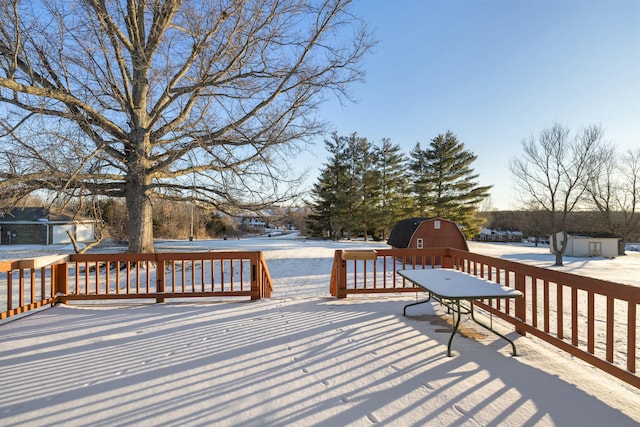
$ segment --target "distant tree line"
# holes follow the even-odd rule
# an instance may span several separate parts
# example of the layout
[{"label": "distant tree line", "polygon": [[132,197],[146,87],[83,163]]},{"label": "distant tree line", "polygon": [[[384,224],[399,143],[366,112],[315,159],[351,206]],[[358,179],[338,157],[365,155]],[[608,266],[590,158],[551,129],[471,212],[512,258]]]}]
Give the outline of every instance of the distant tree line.
[{"label": "distant tree line", "polygon": [[433,138],[425,148],[418,141],[408,155],[402,153],[401,148],[386,138],[376,144],[354,133],[348,136],[341,136],[335,133],[325,143],[329,156],[312,190],[311,213],[308,223],[308,234],[336,239],[362,236],[385,240],[398,220],[414,217],[440,217],[457,222],[466,236],[470,239],[479,231],[483,220],[476,217],[479,204],[489,196],[490,186],[480,186],[471,164],[478,158],[463,145],[452,132],[446,132]]},{"label": "distant tree line", "polygon": [[[539,210],[496,210],[492,211],[481,211],[477,215],[485,220],[485,227],[494,230],[498,230],[521,231],[525,237],[542,237],[546,238],[552,234],[552,226],[547,212]],[[580,210],[569,214],[567,220],[567,227],[570,232],[577,232],[598,234],[601,233],[612,234],[607,225],[602,219],[601,213],[596,210]],[[640,242],[640,228],[637,228],[629,237],[628,242]]]},{"label": "distant tree line", "polygon": [[[305,221],[308,213],[305,208],[272,206],[262,212],[252,212],[238,210],[230,214],[204,208],[195,204],[183,201],[166,201],[160,200],[154,202],[153,213],[153,221],[154,235],[161,239],[193,239],[198,240],[227,237],[234,238],[262,231],[240,220],[249,216],[265,223],[265,227],[285,230],[296,229],[305,232]],[[127,229],[127,212],[123,207],[123,201],[116,199],[109,199],[100,204],[99,217],[105,228],[106,236],[126,242],[128,238]]]}]

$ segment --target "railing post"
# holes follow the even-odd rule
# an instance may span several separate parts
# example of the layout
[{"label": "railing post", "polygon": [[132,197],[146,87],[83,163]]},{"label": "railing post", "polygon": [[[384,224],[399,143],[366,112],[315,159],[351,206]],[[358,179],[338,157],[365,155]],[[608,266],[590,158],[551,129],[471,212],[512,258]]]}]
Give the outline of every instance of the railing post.
[{"label": "railing post", "polygon": [[444,253],[441,257],[441,268],[446,268],[450,269],[454,268],[453,257],[450,252],[450,248],[446,248]]},{"label": "railing post", "polygon": [[343,258],[342,252],[338,260],[337,267],[337,272],[336,277],[337,281],[336,286],[336,294],[337,298],[346,298],[347,296],[346,288],[347,274],[347,270],[346,265],[347,261]]},{"label": "railing post", "polygon": [[628,303],[627,334],[627,367],[628,371],[635,373],[636,371],[636,345],[637,341],[636,332],[636,314],[637,310],[636,309],[637,305],[640,301],[629,300]]},{"label": "railing post", "polygon": [[272,284],[270,276],[264,255],[261,251],[258,254],[259,276],[258,276],[260,281],[259,284],[261,291],[262,298],[272,298]]},{"label": "railing post", "polygon": [[330,280],[330,294],[335,297],[337,297],[337,292],[338,270],[338,258],[339,260],[338,254],[339,250],[334,251],[334,260],[333,260],[331,273]]},{"label": "railing post", "polygon": [[251,268],[251,300],[257,300],[261,298],[262,294],[261,284],[259,278],[260,276],[259,271],[259,267],[258,256],[257,253],[255,257],[251,257],[250,270]]},{"label": "railing post", "polygon": [[[13,280],[13,272],[10,268],[6,273],[7,273],[7,308],[6,306],[7,311],[11,311],[13,307],[12,308],[13,297],[12,293],[13,287],[12,278]],[[52,285],[52,293],[55,294],[55,291]],[[5,317],[0,317],[0,318],[4,318]]]},{"label": "railing post", "polygon": [[[156,259],[156,293],[165,293],[165,268],[166,268],[164,259],[160,260]],[[156,303],[165,303],[165,297],[156,297]]]},{"label": "railing post", "polygon": [[52,277],[53,283],[51,288],[53,301],[52,304],[56,303],[58,299],[58,294],[68,295],[68,272],[67,263],[60,263],[52,266]]},{"label": "railing post", "polygon": [[526,321],[526,300],[527,296],[525,282],[525,276],[523,273],[515,271],[515,289],[521,291],[524,297],[515,299],[515,317],[523,323],[515,323],[515,331],[521,335],[526,337],[526,329],[522,326]]}]

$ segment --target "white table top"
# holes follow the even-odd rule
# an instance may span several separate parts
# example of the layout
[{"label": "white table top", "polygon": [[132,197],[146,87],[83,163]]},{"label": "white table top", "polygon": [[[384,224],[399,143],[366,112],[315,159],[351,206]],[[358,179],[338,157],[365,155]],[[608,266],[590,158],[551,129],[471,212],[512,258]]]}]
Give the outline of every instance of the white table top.
[{"label": "white table top", "polygon": [[496,298],[518,298],[523,296],[520,291],[494,283],[460,271],[449,269],[439,268],[435,269],[398,270],[398,273],[416,285],[439,297],[454,299],[473,299]]}]

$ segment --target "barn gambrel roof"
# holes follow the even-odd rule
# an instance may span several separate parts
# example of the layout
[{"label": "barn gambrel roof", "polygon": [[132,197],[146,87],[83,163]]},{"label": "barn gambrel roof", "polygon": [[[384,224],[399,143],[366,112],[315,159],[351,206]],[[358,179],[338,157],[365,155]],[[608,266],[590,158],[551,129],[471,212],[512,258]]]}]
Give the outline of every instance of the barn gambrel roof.
[{"label": "barn gambrel roof", "polygon": [[398,221],[391,232],[387,242],[389,245],[395,248],[404,248],[408,247],[414,233],[420,224],[421,223],[432,219],[434,218],[410,218]]}]

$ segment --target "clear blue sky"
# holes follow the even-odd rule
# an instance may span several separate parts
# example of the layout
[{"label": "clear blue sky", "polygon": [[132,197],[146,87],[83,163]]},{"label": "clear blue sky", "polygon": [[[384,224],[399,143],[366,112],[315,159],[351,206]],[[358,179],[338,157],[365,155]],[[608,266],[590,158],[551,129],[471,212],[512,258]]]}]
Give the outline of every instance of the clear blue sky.
[{"label": "clear blue sky", "polygon": [[[320,115],[340,135],[358,134],[376,143],[386,136],[408,154],[418,140],[424,147],[438,134],[451,130],[478,158],[473,166],[482,185],[492,185],[491,206],[495,209],[514,209],[520,207],[515,202],[508,162],[522,152],[521,141],[559,121],[574,130],[590,124],[602,125],[607,138],[622,151],[640,146],[640,0],[566,1],[500,0],[359,0],[354,5],[354,12],[363,18],[374,31],[379,43],[365,61],[366,83],[353,85],[353,94],[359,102],[343,105],[332,99],[322,105]],[[328,157],[321,137],[312,149],[300,159],[312,168],[307,184],[315,183],[319,169]]]}]

